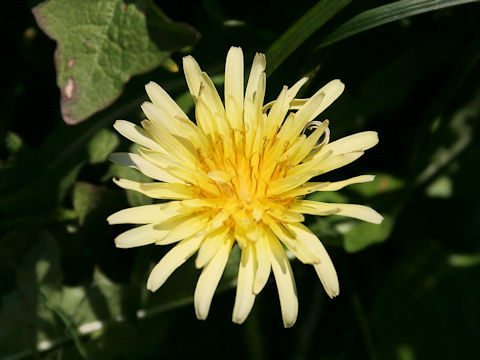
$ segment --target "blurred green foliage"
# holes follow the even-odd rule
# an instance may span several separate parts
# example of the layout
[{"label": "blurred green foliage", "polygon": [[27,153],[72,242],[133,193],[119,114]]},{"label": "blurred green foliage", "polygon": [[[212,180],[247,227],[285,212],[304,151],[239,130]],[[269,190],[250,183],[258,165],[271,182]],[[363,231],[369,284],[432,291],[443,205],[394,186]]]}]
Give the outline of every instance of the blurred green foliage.
[{"label": "blurred green foliage", "polygon": [[[6,54],[2,58],[2,118],[0,132],[0,359],[184,359],[196,356],[213,358],[370,359],[476,359],[480,340],[480,241],[480,195],[476,182],[480,147],[477,124],[480,117],[480,34],[478,1],[404,0],[391,3],[372,0],[363,1],[227,2],[208,0],[193,3],[106,0],[78,2],[49,0],[13,3],[0,15],[10,34],[5,39]],[[247,67],[256,52],[267,53],[268,82],[266,101],[276,98],[282,86],[307,75],[311,78],[302,94],[306,97],[332,78],[340,78],[347,86],[343,96],[321,116],[330,120],[333,140],[363,130],[378,130],[381,142],[360,160],[327,176],[329,181],[361,174],[378,174],[374,183],[354,185],[337,193],[313,194],[315,200],[369,204],[386,217],[380,226],[338,217],[308,217],[308,224],[326,244],[339,274],[342,294],[334,300],[327,299],[312,268],[293,261],[300,304],[299,320],[293,329],[283,329],[275,286],[271,281],[258,298],[249,319],[241,326],[230,323],[239,253],[231,257],[206,322],[196,321],[191,303],[198,272],[191,261],[177,271],[155,295],[144,289],[149,271],[168,249],[153,246],[129,250],[115,249],[112,239],[128,227],[109,227],[104,219],[118,209],[150,203],[151,199],[113,186],[111,177],[149,180],[136,172],[107,162],[111,151],[128,151],[132,145],[112,131],[113,120],[123,118],[138,122],[142,117],[139,106],[145,98],[143,85],[151,80],[160,83],[191,116],[194,110],[182,74],[177,72],[183,54],[192,54],[222,89],[225,54],[231,45],[243,47]],[[65,111],[65,90],[69,77],[85,83],[81,98]],[[56,64],[52,61],[56,45],[41,29],[58,41]],[[83,47],[85,41],[95,44],[92,54]],[[75,127],[64,123],[86,120]]]}]

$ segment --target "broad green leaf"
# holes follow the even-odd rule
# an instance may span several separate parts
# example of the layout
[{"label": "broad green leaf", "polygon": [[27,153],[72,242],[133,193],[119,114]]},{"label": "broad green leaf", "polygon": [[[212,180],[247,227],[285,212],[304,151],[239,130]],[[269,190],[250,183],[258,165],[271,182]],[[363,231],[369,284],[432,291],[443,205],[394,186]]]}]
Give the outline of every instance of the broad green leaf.
[{"label": "broad green leaf", "polygon": [[149,0],[126,1],[120,0],[47,0],[36,6],[33,11],[38,24],[45,33],[57,42],[55,57],[57,73],[57,83],[61,91],[61,109],[64,120],[69,124],[77,124],[110,104],[121,94],[123,86],[131,76],[149,71],[158,66],[169,57],[172,52],[183,46],[193,43],[199,35],[191,28],[171,21]]},{"label": "broad green leaf", "polygon": [[77,182],[74,187],[73,192],[73,207],[77,214],[80,224],[84,223],[85,219],[91,211],[95,209],[104,199],[107,194],[107,190],[102,187],[96,186],[83,182]]},{"label": "broad green leaf", "polygon": [[102,129],[89,141],[87,151],[88,149],[89,160],[91,164],[96,164],[105,161],[110,153],[112,153],[119,143],[119,138],[117,134],[111,130],[107,129]]},{"label": "broad green leaf", "polygon": [[19,151],[23,145],[23,140],[16,133],[12,132],[8,132],[6,135],[5,140],[5,144],[8,151],[12,154],[13,154]]},{"label": "broad green leaf", "polygon": [[298,20],[282,35],[270,46],[266,53],[268,61],[267,74],[271,75],[284,60],[288,58],[296,49],[316,31],[330,19],[352,1],[350,0],[324,0],[319,2],[307,12]]},{"label": "broad green leaf", "polygon": [[103,327],[101,321],[117,319],[122,317],[124,289],[119,285],[112,283],[97,267],[94,271],[92,284],[85,286],[63,286],[62,281],[63,276],[60,265],[60,250],[55,239],[46,233],[42,233],[32,244],[26,254],[18,270],[16,290],[2,297],[0,312],[0,357],[16,359],[30,356],[37,351],[41,353],[72,339],[79,354],[86,358],[86,352],[79,337],[84,334],[88,334]]},{"label": "broad green leaf", "polygon": [[17,272],[17,289],[4,297],[0,311],[0,320],[2,331],[0,331],[0,358],[12,353],[27,350],[33,351],[39,343],[49,340],[51,335],[55,332],[55,315],[46,307],[44,293],[53,292],[59,288],[62,278],[60,266],[59,249],[55,239],[46,233],[42,233],[30,246]]},{"label": "broad green leaf", "polygon": [[480,265],[480,253],[475,253],[473,254],[452,254],[448,257],[447,261],[450,266],[455,267],[465,268],[469,267],[478,266]]},{"label": "broad green leaf", "polygon": [[365,183],[357,184],[353,185],[348,188],[349,189],[366,197],[371,197],[386,193],[395,191],[401,189],[404,185],[404,181],[401,179],[393,176],[389,174],[375,174],[375,181]]},{"label": "broad green leaf", "polygon": [[325,39],[318,48],[321,48],[372,28],[408,17],[440,9],[473,2],[478,2],[478,0],[404,0],[394,2],[375,8],[368,10],[357,15],[342,25]]},{"label": "broad green leaf", "polygon": [[393,226],[393,217],[384,214],[384,221],[380,224],[374,224],[358,221],[349,221],[340,223],[336,225],[336,229],[343,235],[343,245],[346,251],[351,253],[359,251],[371,245],[385,241],[390,236]]},{"label": "broad green leaf", "polygon": [[453,182],[449,176],[440,176],[431,183],[426,189],[426,195],[432,198],[441,198],[445,199],[451,197],[453,192]]}]

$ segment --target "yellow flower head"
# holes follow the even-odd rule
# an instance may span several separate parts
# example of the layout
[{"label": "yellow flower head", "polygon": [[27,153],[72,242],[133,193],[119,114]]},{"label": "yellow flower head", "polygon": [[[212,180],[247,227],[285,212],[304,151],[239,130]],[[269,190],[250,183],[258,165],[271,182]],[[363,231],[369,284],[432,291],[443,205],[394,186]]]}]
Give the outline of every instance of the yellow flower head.
[{"label": "yellow flower head", "polygon": [[331,81],[308,99],[296,99],[296,94],[308,78],[303,78],[290,88],[284,87],[276,100],[264,105],[266,78],[265,71],[266,63],[264,54],[256,54],[245,91],[243,55],[241,48],[231,47],[226,60],[224,105],[211,80],[191,56],[184,57],[183,64],[186,80],[195,103],[195,125],[159,85],[150,82],[145,88],[151,101],[141,106],[147,118],[138,126],[120,119],[113,125],[123,136],[140,145],[139,154],[122,153],[112,154],[111,159],[116,163],[134,168],[157,181],[152,183],[140,183],[125,179],[113,179],[119,186],[139,192],[155,199],[167,199],[173,201],[121,210],[107,218],[110,224],[145,224],[122,233],[115,239],[116,247],[127,248],[150,244],[165,245],[177,243],[152,270],[147,283],[148,290],[156,291],[178,267],[197,251],[195,266],[203,269],[195,289],[194,302],[197,318],[206,319],[213,296],[233,246],[237,245],[242,249],[233,315],[233,322],[243,323],[253,306],[255,296],[264,288],[272,269],[278,290],[284,326],[289,327],[296,323],[298,303],[292,271],[284,249],[290,250],[302,263],[313,265],[328,295],[334,298],[339,292],[337,274],[327,252],[318,238],[303,223],[305,214],[324,216],[335,214],[380,224],[382,217],[372,209],[361,205],[334,204],[303,200],[304,195],[318,191],[336,191],[350,184],[371,181],[373,176],[365,175],[338,182],[309,182],[311,178],[343,166],[355,160],[378,142],[377,132],[363,132],[329,143],[328,120],[318,121],[313,120],[343,92],[344,86],[339,80]]}]

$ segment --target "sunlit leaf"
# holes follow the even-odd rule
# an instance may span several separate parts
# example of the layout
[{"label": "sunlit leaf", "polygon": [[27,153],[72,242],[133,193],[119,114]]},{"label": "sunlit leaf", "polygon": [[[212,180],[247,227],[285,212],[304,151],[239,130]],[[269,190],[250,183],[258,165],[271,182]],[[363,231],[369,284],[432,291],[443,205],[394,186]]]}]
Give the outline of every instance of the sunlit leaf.
[{"label": "sunlit leaf", "polygon": [[343,246],[347,252],[356,252],[361,250],[376,243],[384,242],[390,236],[393,226],[393,218],[384,214],[384,220],[380,225],[363,222],[353,221],[343,222],[336,225],[336,229],[343,235]]},{"label": "sunlit leaf", "polygon": [[111,130],[107,129],[102,129],[89,141],[87,150],[88,150],[89,159],[90,163],[94,164],[99,163],[105,161],[110,153],[112,153],[119,143],[119,138],[116,133]]},{"label": "sunlit leaf", "polygon": [[16,134],[12,132],[8,132],[6,135],[5,140],[5,144],[7,148],[8,151],[12,154],[17,153],[15,152],[19,151],[23,144],[23,142],[21,138]]},{"label": "sunlit leaf", "polygon": [[375,174],[375,181],[365,183],[357,184],[349,187],[349,189],[366,197],[371,197],[401,189],[404,185],[404,181],[400,179],[389,174]]},{"label": "sunlit leaf", "polygon": [[80,224],[82,224],[85,220],[86,216],[100,204],[104,201],[107,195],[107,191],[104,187],[96,186],[83,182],[77,182],[74,187],[73,192],[73,207],[77,214]]},{"label": "sunlit leaf", "polygon": [[74,124],[84,120],[94,113],[111,104],[120,94],[124,85],[132,75],[146,72],[156,67],[168,58],[173,51],[195,41],[198,35],[190,27],[170,21],[150,0],[139,0],[132,2],[125,2],[121,0],[87,0],[78,2],[74,0],[47,0],[36,6],[33,12],[40,27],[53,39],[57,41],[55,60],[57,71],[57,83],[61,91],[61,109],[64,120],[69,124]]}]

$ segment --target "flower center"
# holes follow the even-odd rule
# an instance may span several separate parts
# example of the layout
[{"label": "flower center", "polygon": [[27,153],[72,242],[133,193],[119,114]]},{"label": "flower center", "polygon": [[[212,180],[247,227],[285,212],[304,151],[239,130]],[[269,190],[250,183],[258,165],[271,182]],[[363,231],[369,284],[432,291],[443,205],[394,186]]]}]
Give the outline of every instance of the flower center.
[{"label": "flower center", "polygon": [[288,206],[289,201],[280,202],[276,199],[271,198],[268,193],[268,187],[271,182],[285,177],[291,165],[288,158],[284,156],[290,146],[290,142],[286,141],[282,142],[274,135],[272,140],[255,138],[256,142],[252,144],[252,138],[258,135],[235,129],[230,129],[230,136],[225,136],[218,134],[210,137],[211,148],[207,151],[197,148],[201,169],[208,177],[208,185],[211,190],[204,197],[219,200],[221,212],[236,223],[241,225],[255,222],[260,223],[265,214],[271,211],[272,201],[277,204],[275,211]]}]

